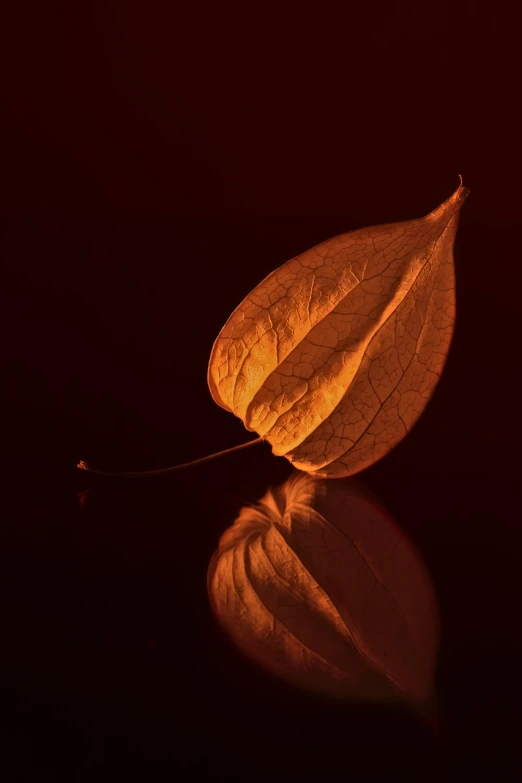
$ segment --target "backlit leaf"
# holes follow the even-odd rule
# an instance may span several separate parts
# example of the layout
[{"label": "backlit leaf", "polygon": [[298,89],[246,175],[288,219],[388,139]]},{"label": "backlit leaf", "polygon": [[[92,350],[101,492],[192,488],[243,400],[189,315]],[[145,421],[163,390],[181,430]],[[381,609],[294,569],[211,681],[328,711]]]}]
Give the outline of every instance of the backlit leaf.
[{"label": "backlit leaf", "polygon": [[433,678],[439,644],[439,618],[436,598],[427,572],[414,548],[387,512],[352,480],[326,481],[296,471],[283,487],[269,491],[257,505],[243,508],[234,524],[223,534],[208,569],[208,592],[215,615],[237,646],[261,667],[292,684],[321,693],[357,701],[402,701],[428,715],[433,705]]},{"label": "backlit leaf", "polygon": [[469,191],[461,185],[445,203],[423,218],[357,230],[333,238],[296,257],[273,272],[251,292],[230,317],[213,345],[208,374],[209,386],[215,402],[241,418],[248,430],[254,431],[271,444],[274,455],[286,456],[296,468],[324,477],[342,477],[356,473],[380,459],[404,437],[422,413],[440,377],[453,334],[455,314],[455,291],[453,248],[460,209]]}]

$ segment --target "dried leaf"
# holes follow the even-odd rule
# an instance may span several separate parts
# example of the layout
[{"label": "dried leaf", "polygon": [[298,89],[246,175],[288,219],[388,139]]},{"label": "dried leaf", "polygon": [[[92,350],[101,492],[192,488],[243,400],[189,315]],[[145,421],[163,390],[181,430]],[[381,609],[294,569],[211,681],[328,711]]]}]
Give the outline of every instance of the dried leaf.
[{"label": "dried leaf", "polygon": [[433,678],[439,642],[439,619],[435,595],[428,575],[416,551],[385,510],[351,480],[330,482],[297,472],[281,488],[268,492],[257,505],[242,509],[236,522],[223,534],[208,569],[208,594],[215,614],[236,645],[256,663],[273,674],[303,688],[357,701],[405,701],[422,712],[432,706]]},{"label": "dried leaf", "polygon": [[453,249],[460,209],[469,191],[461,185],[439,208],[420,219],[362,229],[334,237],[285,263],[257,286],[232,314],[213,345],[208,374],[209,386],[215,402],[242,419],[247,429],[256,432],[271,444],[274,455],[287,457],[295,467],[327,478],[352,475],[379,460],[405,436],[422,413],[440,377],[453,334],[455,314],[455,292]]}]

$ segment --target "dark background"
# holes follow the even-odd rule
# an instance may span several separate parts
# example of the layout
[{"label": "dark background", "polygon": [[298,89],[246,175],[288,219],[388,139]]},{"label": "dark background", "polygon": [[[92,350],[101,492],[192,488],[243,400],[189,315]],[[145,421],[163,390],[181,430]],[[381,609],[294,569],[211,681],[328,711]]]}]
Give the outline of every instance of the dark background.
[{"label": "dark background", "polygon": [[[519,25],[500,3],[362,4],[194,4],[86,2],[16,4],[4,23],[2,195],[4,455],[7,459],[0,544],[2,772],[5,780],[75,780],[251,780],[370,779],[377,770],[418,779],[466,779],[489,770],[496,780],[518,781],[521,704],[519,421],[520,206]],[[232,310],[261,279],[288,259],[339,232],[427,214],[455,190],[459,172],[472,192],[462,211],[456,249],[458,320],[452,349],[440,385],[412,433],[383,460],[360,475],[414,540],[432,573],[441,606],[443,633],[437,681],[441,731],[438,742],[407,713],[336,706],[278,684],[244,661],[217,628],[206,601],[206,568],[221,533],[234,519],[242,501],[251,502],[290,474],[290,465],[262,445],[167,478],[128,482],[88,476],[74,468],[80,457],[107,469],[150,469],[186,461],[248,440],[241,422],[215,405],[207,389],[206,370],[213,341]]]}]

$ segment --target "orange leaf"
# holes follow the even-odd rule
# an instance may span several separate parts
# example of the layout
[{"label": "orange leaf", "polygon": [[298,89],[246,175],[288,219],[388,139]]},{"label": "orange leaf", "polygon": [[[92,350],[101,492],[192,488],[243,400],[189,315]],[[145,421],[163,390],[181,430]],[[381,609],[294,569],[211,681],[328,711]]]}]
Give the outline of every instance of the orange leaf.
[{"label": "orange leaf", "polygon": [[433,212],[420,219],[366,228],[337,236],[288,261],[259,284],[231,315],[213,346],[208,373],[209,386],[215,402],[241,418],[248,430],[254,431],[271,444],[274,455],[287,457],[295,467],[327,478],[352,475],[379,460],[408,433],[428,403],[442,371],[453,334],[455,314],[455,291],[453,248],[460,209],[469,191],[461,184],[454,194]]},{"label": "orange leaf", "polygon": [[384,509],[351,481],[326,481],[297,472],[276,491],[269,490],[257,505],[242,509],[237,520],[223,535],[208,568],[208,592],[215,615],[237,646],[260,666],[279,677],[305,689],[357,701],[404,701],[426,716],[433,708],[433,678],[439,642],[439,620],[437,603],[429,577],[414,548]]}]

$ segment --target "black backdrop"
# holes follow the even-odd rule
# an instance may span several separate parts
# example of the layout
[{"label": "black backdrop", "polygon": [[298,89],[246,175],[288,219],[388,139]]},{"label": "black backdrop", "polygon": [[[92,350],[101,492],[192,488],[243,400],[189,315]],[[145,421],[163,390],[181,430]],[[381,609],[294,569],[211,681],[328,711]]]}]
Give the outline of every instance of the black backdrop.
[{"label": "black backdrop", "polygon": [[[78,4],[16,4],[4,26],[2,195],[4,452],[7,462],[0,550],[2,727],[0,760],[6,780],[33,780],[48,771],[54,780],[222,779],[226,780],[373,779],[379,770],[420,780],[459,779],[489,768],[497,781],[517,780],[520,715],[520,523],[518,517],[520,206],[518,28],[500,4],[403,2],[389,7],[294,3],[191,6],[175,9],[171,2],[85,2]],[[459,172],[472,192],[462,211],[456,250],[459,320],[445,372],[427,409],[410,435],[383,460],[360,475],[409,533],[431,570],[442,610],[443,636],[437,680],[441,730],[439,741],[406,713],[335,706],[272,681],[240,657],[212,620],[206,597],[206,567],[220,536],[241,507],[290,475],[290,466],[261,445],[164,479],[122,483],[89,476],[74,469],[79,457],[109,469],[150,469],[193,459],[249,439],[241,423],[214,404],[206,386],[206,368],[213,341],[232,310],[265,275],[293,256],[342,231],[426,214],[455,191]]]}]

